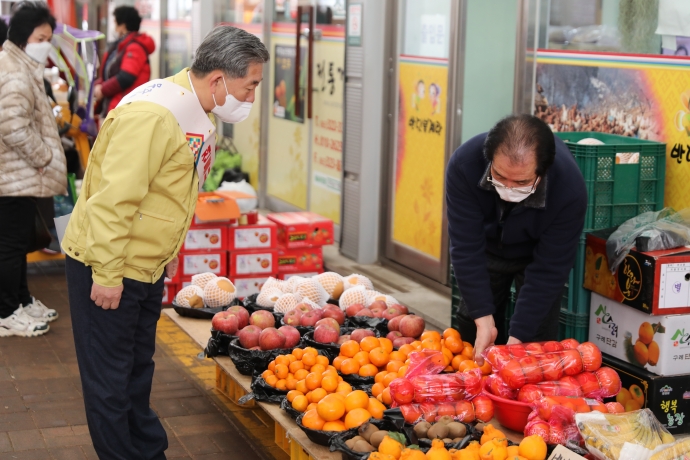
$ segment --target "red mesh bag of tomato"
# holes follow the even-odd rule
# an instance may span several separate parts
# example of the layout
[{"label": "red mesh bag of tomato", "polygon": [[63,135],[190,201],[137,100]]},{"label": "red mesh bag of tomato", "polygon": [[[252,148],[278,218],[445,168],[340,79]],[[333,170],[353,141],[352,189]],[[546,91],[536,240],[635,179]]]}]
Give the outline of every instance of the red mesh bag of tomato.
[{"label": "red mesh bag of tomato", "polygon": [[406,404],[399,406],[404,418],[407,423],[413,424],[422,419],[432,423],[444,416],[449,416],[458,422],[471,423],[476,421],[489,422],[493,417],[494,411],[492,402],[486,395],[479,395],[470,401],[463,400],[451,402],[412,404]]},{"label": "red mesh bag of tomato", "polygon": [[482,383],[482,376],[481,369],[475,368],[461,373],[445,374],[422,374],[411,377],[407,376],[393,380],[389,386],[394,408],[398,405],[413,403],[434,403],[448,401],[455,401],[472,399],[481,393]]},{"label": "red mesh bag of tomato", "polygon": [[[495,366],[495,370],[510,388],[518,390],[528,384],[534,384],[545,381],[556,381],[565,376],[574,376],[584,372],[592,372],[601,368],[602,356],[600,349],[594,344],[590,342],[586,342],[579,345],[574,349],[567,349],[548,353],[527,355],[521,358],[497,359],[494,353],[492,366]],[[484,355],[485,359],[489,359],[490,352],[485,351]]]},{"label": "red mesh bag of tomato", "polygon": [[491,374],[486,377],[486,387],[493,395],[507,399],[514,400],[518,399],[518,391],[514,389],[509,387],[499,374]]},{"label": "red mesh bag of tomato", "polygon": [[583,397],[600,400],[617,395],[621,388],[621,383],[620,378],[615,370],[607,367],[603,367],[593,372],[584,372],[575,376],[565,376],[556,381],[552,381],[540,382],[536,384],[528,384],[522,387],[518,393],[517,400],[523,402],[532,402],[550,396],[560,396]]},{"label": "red mesh bag of tomato", "polygon": [[505,345],[495,345],[487,348],[483,354],[486,360],[491,364],[494,369],[501,366],[511,359],[518,359],[530,355],[541,354],[571,349],[575,349],[580,343],[574,339],[566,339],[561,341],[529,342],[519,344]]}]

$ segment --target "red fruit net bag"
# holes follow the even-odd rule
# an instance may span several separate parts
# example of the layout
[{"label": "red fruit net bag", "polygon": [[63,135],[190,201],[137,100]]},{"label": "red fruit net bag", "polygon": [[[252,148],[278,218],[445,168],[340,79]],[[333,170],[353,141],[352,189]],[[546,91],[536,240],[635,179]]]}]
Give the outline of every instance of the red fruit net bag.
[{"label": "red fruit net bag", "polygon": [[518,391],[514,389],[509,387],[503,379],[497,374],[491,374],[485,379],[487,380],[486,385],[487,390],[492,394],[499,397],[512,400],[516,400],[518,396]]},{"label": "red fruit net bag", "polygon": [[469,400],[480,394],[482,385],[482,373],[478,367],[464,372],[451,374],[421,374],[410,378],[406,377],[393,380],[389,387],[394,406],[412,403],[435,403],[449,401]]},{"label": "red fruit net bag", "polygon": [[616,396],[621,388],[621,381],[617,372],[613,369],[607,367],[603,367],[593,372],[584,372],[574,377],[582,388],[583,396],[600,400],[607,398]]},{"label": "red fruit net bag", "polygon": [[408,379],[418,375],[435,374],[441,373],[446,366],[444,362],[443,352],[427,349],[410,353],[409,356],[410,362],[404,377]]},{"label": "red fruit net bag", "polygon": [[[510,388],[519,389],[528,384],[534,384],[545,381],[556,381],[565,376],[574,376],[583,372],[592,372],[597,370],[601,367],[602,357],[601,352],[597,346],[589,341],[581,344],[575,349],[569,349],[548,353],[528,355],[520,358],[514,358],[506,360],[498,359],[491,363],[497,372]],[[489,353],[485,353],[484,357],[488,360]]]},{"label": "red fruit net bag", "polygon": [[529,417],[530,420],[537,417],[545,421],[550,421],[552,417],[569,420],[574,418],[575,413],[586,413],[594,411],[605,413],[609,412],[608,407],[603,403],[595,399],[579,397],[551,396],[532,402],[531,406],[534,410]]},{"label": "red fruit net bag", "polygon": [[543,398],[547,396],[567,396],[580,397],[584,396],[581,386],[576,379],[570,376],[566,376],[556,381],[548,381],[535,384],[528,384],[524,386],[519,390],[517,400],[523,402],[529,403]]},{"label": "red fruit net bag", "polygon": [[452,402],[412,404],[406,404],[399,406],[404,418],[407,423],[413,424],[422,419],[432,423],[444,416],[450,416],[457,421],[467,423],[471,423],[476,421],[489,422],[493,417],[494,411],[492,401],[486,396],[482,395],[478,395],[471,401],[462,400]]},{"label": "red fruit net bag", "polygon": [[536,417],[529,420],[524,430],[524,436],[538,435],[542,437],[547,443],[553,445],[560,444],[565,446],[571,444],[580,445],[582,440],[576,425],[574,421],[574,417],[570,415],[570,419],[566,418],[554,417],[548,422]]},{"label": "red fruit net bag", "polygon": [[487,348],[483,354],[484,358],[495,368],[510,360],[524,357],[530,355],[541,354],[578,348],[579,342],[574,339],[566,339],[561,341],[533,342],[509,345],[495,345]]}]

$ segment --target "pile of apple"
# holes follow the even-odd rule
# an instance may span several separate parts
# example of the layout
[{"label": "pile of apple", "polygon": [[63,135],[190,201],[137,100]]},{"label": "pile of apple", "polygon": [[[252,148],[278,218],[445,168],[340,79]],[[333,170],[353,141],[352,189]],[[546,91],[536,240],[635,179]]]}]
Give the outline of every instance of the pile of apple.
[{"label": "pile of apple", "polygon": [[353,304],[348,306],[345,311],[348,317],[368,317],[385,319],[389,321],[396,317],[409,314],[408,308],[400,304],[393,304],[389,307],[384,300],[375,300],[366,307],[362,304]]},{"label": "pile of apple", "polygon": [[418,316],[409,314],[407,307],[399,304],[394,304],[389,307],[382,301],[374,301],[367,309],[361,304],[350,305],[346,310],[347,317],[369,317],[382,318],[388,320],[387,326],[389,331],[386,337],[392,342],[394,347],[398,348],[403,345],[411,343],[421,336],[425,329],[425,323],[424,319]]},{"label": "pile of apple", "polygon": [[262,310],[256,311],[250,315],[244,307],[234,305],[227,310],[215,314],[212,320],[213,329],[229,335],[238,335],[240,345],[245,349],[268,351],[268,350],[293,348],[299,344],[301,338],[298,330],[294,326],[286,325],[275,329],[275,319],[272,313]]},{"label": "pile of apple", "polygon": [[313,327],[317,328],[321,324],[323,324],[323,320],[330,319],[333,321],[327,323],[334,324],[339,331],[339,326],[343,325],[345,321],[345,313],[341,311],[339,307],[331,304],[327,304],[322,308],[315,308],[308,303],[304,302],[298,304],[295,309],[288,311],[283,318],[283,323],[292,326]]}]

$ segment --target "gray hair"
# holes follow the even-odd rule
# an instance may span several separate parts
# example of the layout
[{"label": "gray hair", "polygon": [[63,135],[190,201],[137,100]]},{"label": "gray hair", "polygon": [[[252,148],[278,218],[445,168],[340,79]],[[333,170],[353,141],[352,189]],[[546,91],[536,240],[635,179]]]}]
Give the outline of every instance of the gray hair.
[{"label": "gray hair", "polygon": [[229,26],[218,26],[207,35],[196,51],[191,68],[192,72],[198,77],[202,77],[215,70],[221,70],[231,78],[242,78],[246,77],[249,65],[255,63],[262,64],[269,61],[270,55],[264,44],[254,35],[241,29]]}]

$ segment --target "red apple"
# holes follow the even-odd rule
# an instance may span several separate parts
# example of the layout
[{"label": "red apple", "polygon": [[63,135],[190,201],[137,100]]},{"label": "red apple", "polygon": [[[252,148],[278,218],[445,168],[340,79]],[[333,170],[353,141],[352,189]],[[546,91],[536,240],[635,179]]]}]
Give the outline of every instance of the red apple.
[{"label": "red apple", "polygon": [[325,317],[321,319],[314,325],[317,327],[322,324],[326,324],[331,326],[334,329],[340,334],[340,326],[338,322],[333,318],[327,317]]},{"label": "red apple", "polygon": [[321,324],[315,327],[314,334],[314,341],[321,343],[337,343],[339,337],[339,333],[329,324]]},{"label": "red apple", "polygon": [[231,335],[235,335],[238,330],[239,319],[238,315],[225,311],[217,312],[212,319],[212,329]]},{"label": "red apple", "polygon": [[249,319],[250,324],[260,327],[262,329],[264,329],[275,326],[275,319],[272,314],[268,311],[264,310],[260,310],[253,312]]},{"label": "red apple", "polygon": [[303,315],[301,310],[294,309],[287,312],[284,316],[283,321],[286,325],[295,326],[300,325],[300,320]]},{"label": "red apple", "polygon": [[390,321],[394,318],[399,316],[402,315],[401,311],[394,307],[392,307],[383,311],[383,313],[382,317]]},{"label": "red apple", "polygon": [[259,326],[249,325],[239,331],[238,335],[240,344],[246,349],[250,349],[256,346],[258,347],[260,334],[262,330]]},{"label": "red apple", "polygon": [[396,349],[406,344],[410,344],[415,341],[415,338],[407,337],[400,337],[393,340],[393,345]]},{"label": "red apple", "polygon": [[303,313],[314,310],[312,309],[314,308],[310,305],[306,303],[300,303],[294,308],[299,310]]},{"label": "red apple", "polygon": [[346,310],[346,315],[352,317],[350,316],[355,316],[358,312],[365,308],[364,305],[360,304],[353,304],[349,306],[348,306]]},{"label": "red apple", "polygon": [[399,325],[400,321],[407,315],[400,315],[390,319],[387,326],[389,331],[398,331],[399,329]]},{"label": "red apple", "polygon": [[262,350],[266,350],[279,349],[284,347],[286,340],[285,335],[281,332],[273,327],[269,327],[261,331],[259,339],[259,345]]},{"label": "red apple", "polygon": [[353,340],[359,343],[363,338],[371,336],[375,336],[375,333],[373,331],[366,329],[355,329],[351,334],[351,340]]},{"label": "red apple", "polygon": [[375,309],[373,310],[371,310],[373,317],[378,318],[382,318],[383,316],[383,311],[385,310]]},{"label": "red apple", "polygon": [[384,300],[375,300],[369,304],[368,308],[373,311],[373,310],[378,309],[382,311],[387,309],[388,307]]},{"label": "red apple", "polygon": [[283,346],[285,348],[294,348],[299,342],[301,338],[299,331],[293,326],[288,325],[286,326],[282,326],[277,330],[282,333],[285,338],[285,342]]},{"label": "red apple", "polygon": [[242,329],[249,324],[249,314],[247,310],[243,307],[238,305],[234,305],[225,311],[236,314],[238,317],[238,329]]},{"label": "red apple", "polygon": [[395,339],[403,337],[401,333],[397,331],[390,331],[386,336],[386,338],[393,342],[395,341]]},{"label": "red apple", "polygon": [[409,314],[409,311],[407,307],[403,305],[399,304],[394,304],[390,306],[392,307],[390,308],[395,308],[399,310],[401,313],[401,314],[405,315]]},{"label": "red apple", "polygon": [[345,313],[338,307],[333,305],[327,304],[323,309],[323,318],[331,318],[335,319],[338,323],[340,325],[344,324],[345,318]]},{"label": "red apple", "polygon": [[374,315],[372,311],[367,308],[365,308],[360,310],[353,316],[360,317],[374,317]]},{"label": "red apple", "polygon": [[309,327],[310,326],[315,326],[318,321],[322,318],[322,313],[320,309],[316,310],[312,310],[304,313],[300,319],[301,326]]},{"label": "red apple", "polygon": [[352,339],[350,335],[343,335],[339,337],[337,343],[339,345],[341,345],[346,342]]},{"label": "red apple", "polygon": [[425,324],[424,319],[418,316],[414,315],[407,315],[400,321],[399,326],[399,330],[403,336],[408,337],[412,337],[416,338],[420,336],[424,332]]}]

